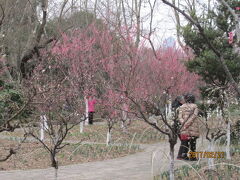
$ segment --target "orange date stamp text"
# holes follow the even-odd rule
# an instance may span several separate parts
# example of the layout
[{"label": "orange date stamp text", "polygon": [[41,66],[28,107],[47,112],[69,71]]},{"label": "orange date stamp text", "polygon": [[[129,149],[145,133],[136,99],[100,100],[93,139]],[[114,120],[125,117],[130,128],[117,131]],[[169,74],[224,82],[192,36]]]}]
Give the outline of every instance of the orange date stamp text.
[{"label": "orange date stamp text", "polygon": [[188,155],[189,153],[189,158],[224,158],[224,152],[189,152]]}]

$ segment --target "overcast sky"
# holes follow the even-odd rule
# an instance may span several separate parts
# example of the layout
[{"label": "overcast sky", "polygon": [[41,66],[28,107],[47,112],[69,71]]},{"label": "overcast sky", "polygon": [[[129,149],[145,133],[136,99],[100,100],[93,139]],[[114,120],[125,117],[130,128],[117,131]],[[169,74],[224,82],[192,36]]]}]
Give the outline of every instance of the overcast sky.
[{"label": "overcast sky", "polygon": [[[156,30],[154,35],[153,38],[154,43],[157,45],[161,44],[164,40],[170,37],[171,42],[173,38],[176,39],[176,30],[175,19],[173,11],[173,9],[168,6],[164,4],[163,4],[161,0],[158,0],[156,6],[154,13],[153,24],[153,28],[157,29]],[[148,0],[143,0],[143,2],[145,2],[142,7],[141,16],[143,18],[143,22],[142,24],[144,29],[149,30],[149,18],[145,17],[150,13],[149,3],[148,5]],[[59,15],[61,4],[65,1],[63,0],[50,0],[49,6],[49,10],[55,13],[52,13],[53,16],[57,16]],[[107,2],[108,2],[112,3],[113,9],[115,4],[114,3],[115,1],[102,0],[98,0],[99,7],[98,9],[99,13],[103,13],[104,9],[105,8],[101,9],[102,7],[106,6]],[[80,7],[80,5],[83,9],[85,0],[78,0],[76,6]],[[88,0],[88,8],[94,7],[93,3],[94,4],[95,0]],[[187,23],[186,22],[183,17],[182,19],[181,17],[181,24]],[[196,0],[199,2],[206,2],[209,0]],[[125,0],[127,1],[130,5],[132,0]],[[179,2],[184,4],[185,0],[179,0],[181,1]],[[211,0],[213,4],[215,0]],[[73,1],[69,0],[69,3]],[[155,0],[149,0],[152,2]]]}]

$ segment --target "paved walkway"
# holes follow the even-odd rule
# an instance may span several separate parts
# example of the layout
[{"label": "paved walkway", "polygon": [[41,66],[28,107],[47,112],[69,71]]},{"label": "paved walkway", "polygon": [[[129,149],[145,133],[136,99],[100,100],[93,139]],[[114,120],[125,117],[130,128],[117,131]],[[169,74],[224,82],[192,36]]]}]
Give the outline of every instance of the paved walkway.
[{"label": "paved walkway", "polygon": [[[158,172],[168,169],[168,160],[166,156],[169,151],[169,147],[168,142],[163,142],[158,144],[148,145],[144,150],[144,152],[141,152],[127,156],[119,158],[109,160],[79,164],[64,166],[59,167],[58,174],[58,180],[152,180],[152,171],[155,175]],[[39,169],[23,171],[24,170],[4,171],[0,172],[0,180],[49,180],[54,179],[54,168],[49,168],[47,169]],[[155,159],[153,164],[154,166],[153,171],[151,161],[153,152],[156,152],[157,149],[159,153],[156,153]],[[175,166],[179,166],[185,164],[181,161],[177,161]],[[179,141],[175,149],[178,150],[179,146]],[[199,138],[198,145],[201,146],[201,141]],[[160,167],[160,169],[155,167]]]}]

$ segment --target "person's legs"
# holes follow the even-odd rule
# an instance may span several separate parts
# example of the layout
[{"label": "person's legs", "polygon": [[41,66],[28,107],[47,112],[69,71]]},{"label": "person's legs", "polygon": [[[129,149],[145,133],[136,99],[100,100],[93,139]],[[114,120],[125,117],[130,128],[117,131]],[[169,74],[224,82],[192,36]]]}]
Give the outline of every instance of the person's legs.
[{"label": "person's legs", "polygon": [[[198,137],[192,136],[190,139],[189,143],[190,145],[190,151],[192,152],[196,152],[196,141]],[[197,158],[192,158],[189,160],[197,160]]]},{"label": "person's legs", "polygon": [[190,145],[190,150],[193,152],[197,151],[196,150],[196,143],[197,137],[193,136],[190,138],[190,143],[189,141]]},{"label": "person's legs", "polygon": [[93,124],[93,112],[89,112],[89,118],[88,116],[89,120],[89,124]]},{"label": "person's legs", "polygon": [[188,159],[187,155],[189,148],[189,140],[181,140],[181,144],[179,150],[177,158],[180,159]]}]

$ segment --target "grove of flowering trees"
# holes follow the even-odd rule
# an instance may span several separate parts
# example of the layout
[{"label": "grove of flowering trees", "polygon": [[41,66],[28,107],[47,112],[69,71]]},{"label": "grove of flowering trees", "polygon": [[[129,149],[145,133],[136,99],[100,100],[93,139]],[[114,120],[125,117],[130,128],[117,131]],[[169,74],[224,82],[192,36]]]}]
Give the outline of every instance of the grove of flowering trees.
[{"label": "grove of flowering trees", "polygon": [[[62,1],[36,0],[0,0],[0,132],[12,132],[17,128],[21,127],[25,134],[34,137],[47,151],[57,175],[58,164],[57,155],[67,144],[64,142],[70,130],[77,124],[81,124],[80,132],[83,132],[83,125],[88,120],[88,97],[93,97],[97,99],[97,114],[107,123],[106,142],[108,146],[111,142],[111,135],[114,130],[114,126],[121,124],[122,129],[127,132],[128,125],[136,119],[140,119],[167,137],[170,147],[170,180],[174,179],[174,150],[180,130],[175,127],[177,119],[171,112],[171,102],[177,96],[189,92],[202,97],[203,101],[211,99],[215,104],[213,108],[217,107],[221,109],[221,122],[226,122],[227,128],[227,159],[230,159],[230,138],[231,120],[229,111],[232,97],[240,98],[239,77],[239,57],[240,27],[239,10],[240,2],[236,0],[219,0],[215,2],[189,1],[182,4],[178,2],[165,0],[160,1],[154,0],[144,1],[140,0],[90,1],[66,0]],[[164,25],[167,18],[158,8],[172,9],[176,18],[177,44],[156,42],[160,37],[167,38],[162,30],[170,27],[159,27],[158,21]],[[206,136],[211,144],[225,134],[224,127],[211,134],[208,126]],[[0,161],[7,161],[20,147],[7,149]],[[182,17],[187,20],[182,24]]]},{"label": "grove of flowering trees", "polygon": [[[136,35],[134,28],[126,30],[126,26],[115,29],[110,29],[105,23],[93,23],[84,28],[78,28],[63,32],[59,38],[51,43],[49,47],[38,52],[39,63],[35,64],[31,72],[25,75],[22,83],[32,91],[34,95],[31,99],[33,113],[31,115],[33,124],[44,118],[46,122],[41,122],[42,128],[51,139],[50,144],[44,141],[43,136],[39,138],[39,132],[33,125],[29,126],[25,129],[25,133],[37,139],[50,154],[52,166],[57,170],[59,165],[55,155],[66,145],[62,143],[70,129],[78,123],[86,119],[85,110],[85,99],[89,96],[96,96],[100,107],[100,115],[106,120],[108,127],[106,144],[111,143],[111,133],[114,125],[119,121],[126,122],[126,112],[131,119],[138,118],[142,119],[162,133],[168,135],[173,147],[176,143],[177,137],[171,126],[171,122],[167,121],[163,110],[167,99],[170,100],[176,96],[188,92],[193,92],[197,94],[198,76],[187,71],[184,64],[186,57],[183,51],[175,47],[160,47],[154,50],[148,46],[146,41],[142,40],[135,44],[134,40]],[[149,116],[157,109],[162,118],[162,122],[158,122],[159,126],[149,120]],[[165,130],[159,125],[165,123]]]},{"label": "grove of flowering trees", "polygon": [[188,92],[193,92],[197,93],[198,76],[187,71],[184,65],[185,57],[183,52],[179,49],[175,47],[160,47],[157,51],[158,58],[155,57],[151,49],[143,43],[137,48],[133,45],[133,39],[130,37],[124,37],[123,33],[119,38],[116,32],[110,32],[107,28],[99,27],[92,23],[87,29],[81,30],[79,29],[62,35],[62,39],[54,45],[50,53],[55,57],[57,62],[60,62],[66,66],[65,73],[71,92],[78,96],[79,101],[83,101],[85,96],[95,94],[100,98],[104,96],[109,90],[121,92],[123,94],[138,100],[140,102],[153,101],[156,97],[160,98],[165,93],[173,97]]},{"label": "grove of flowering trees", "polygon": [[[177,141],[177,133],[172,126],[171,122],[166,119],[165,113],[162,109],[166,103],[162,98],[169,99],[187,92],[193,92],[197,95],[198,75],[188,72],[184,65],[186,54],[176,47],[159,47],[154,54],[151,48],[147,47],[146,42],[140,42],[138,47],[134,46],[134,34],[126,33],[122,29],[118,31],[111,31],[105,26],[99,26],[93,23],[85,29],[78,29],[64,33],[59,41],[55,43],[49,52],[42,52],[49,56],[46,69],[38,65],[42,68],[39,72],[48,76],[52,73],[51,78],[44,78],[38,81],[39,88],[54,86],[52,93],[46,93],[42,98],[48,101],[52,99],[62,100],[61,103],[50,101],[59,107],[63,106],[64,102],[68,100],[69,104],[78,105],[73,108],[81,117],[84,117],[84,100],[86,96],[93,95],[97,96],[100,108],[100,113],[106,120],[108,125],[107,140],[107,144],[111,143],[111,132],[112,128],[117,121],[121,120],[122,112],[125,111],[124,106],[128,106],[128,113],[138,118],[142,119],[162,133],[168,135],[171,149],[171,165],[173,170],[174,146]],[[153,123],[148,119],[150,114],[147,112],[150,106],[150,110],[158,109],[163,121],[158,124]],[[52,81],[48,81],[54,77],[58,78]],[[162,124],[165,124],[164,129]]]}]

